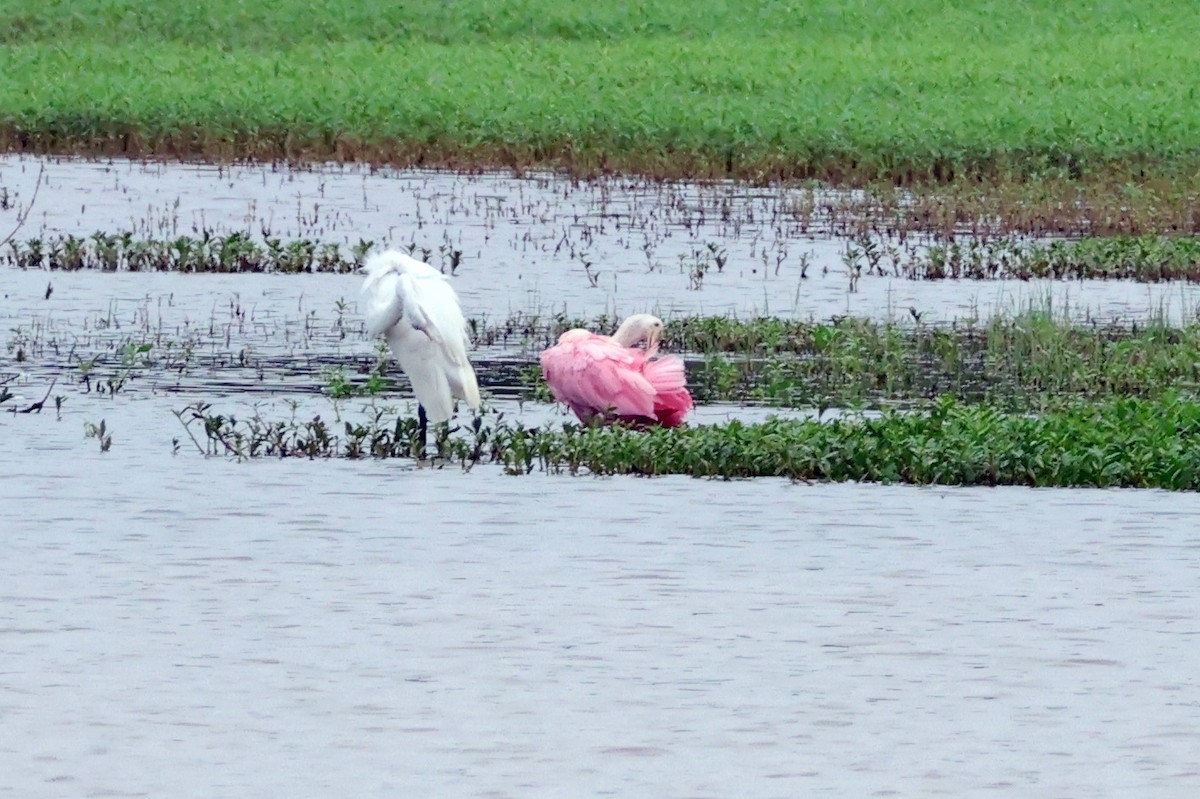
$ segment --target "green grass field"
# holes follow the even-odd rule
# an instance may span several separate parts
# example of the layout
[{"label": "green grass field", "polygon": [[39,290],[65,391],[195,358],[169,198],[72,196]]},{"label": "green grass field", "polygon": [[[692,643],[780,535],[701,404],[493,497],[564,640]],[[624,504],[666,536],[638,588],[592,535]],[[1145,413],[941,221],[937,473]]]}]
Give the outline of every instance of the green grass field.
[{"label": "green grass field", "polygon": [[1051,1],[941,3],[905,0],[818,2],[508,2],[247,3],[225,0],[179,4],[162,0],[67,0],[37,4],[0,0],[0,142],[6,149],[345,159],[453,165],[560,165],[583,171],[607,167],[664,175],[810,176],[834,180],[1113,174],[1193,175],[1200,166],[1200,108],[1191,76],[1200,72],[1200,6],[1115,1],[1078,7]]}]

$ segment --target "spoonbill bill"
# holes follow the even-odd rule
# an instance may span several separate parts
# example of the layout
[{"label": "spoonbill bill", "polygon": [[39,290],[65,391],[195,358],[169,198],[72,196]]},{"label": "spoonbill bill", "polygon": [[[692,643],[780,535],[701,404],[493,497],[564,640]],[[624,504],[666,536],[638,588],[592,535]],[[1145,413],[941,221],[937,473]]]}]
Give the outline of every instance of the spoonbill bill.
[{"label": "spoonbill bill", "polygon": [[[636,314],[625,319],[612,337],[603,336],[578,328],[564,332],[556,344],[543,352],[540,357],[543,373],[556,399],[569,407],[584,424],[606,424],[620,422],[640,427],[659,425],[673,428],[682,424],[694,404],[686,386],[686,374],[683,360],[672,354],[654,360],[663,332],[663,321],[649,314]],[[645,349],[636,348],[639,343],[645,343]]]},{"label": "spoonbill bill", "polygon": [[418,418],[422,443],[425,437],[428,421],[446,422],[453,416],[453,398],[460,398],[474,411],[480,406],[480,395],[475,372],[467,357],[467,328],[458,298],[447,277],[430,265],[397,251],[389,250],[369,256],[362,268],[366,275],[362,291],[366,296],[366,331],[371,337],[384,336],[393,355],[409,379],[418,404]]}]

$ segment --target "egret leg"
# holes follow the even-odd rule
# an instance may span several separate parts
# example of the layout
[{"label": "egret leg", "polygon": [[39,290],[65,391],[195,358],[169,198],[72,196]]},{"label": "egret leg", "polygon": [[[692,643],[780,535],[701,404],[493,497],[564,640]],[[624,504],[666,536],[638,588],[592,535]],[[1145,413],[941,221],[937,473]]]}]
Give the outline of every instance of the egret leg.
[{"label": "egret leg", "polygon": [[423,405],[418,403],[418,436],[419,440],[416,455],[419,460],[424,460],[426,453],[426,443],[428,423],[427,415]]}]

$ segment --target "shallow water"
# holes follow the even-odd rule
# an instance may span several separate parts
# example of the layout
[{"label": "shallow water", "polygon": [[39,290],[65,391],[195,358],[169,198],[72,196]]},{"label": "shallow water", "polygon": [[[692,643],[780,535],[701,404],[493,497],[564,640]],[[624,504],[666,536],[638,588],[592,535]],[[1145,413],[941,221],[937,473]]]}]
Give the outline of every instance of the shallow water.
[{"label": "shallow water", "polygon": [[[517,313],[547,317],[555,313],[585,317],[636,311],[771,314],[827,319],[845,313],[910,322],[910,307],[929,323],[979,318],[1048,302],[1064,313],[1107,321],[1161,315],[1175,319],[1195,317],[1200,286],[1134,284],[1126,282],[933,282],[864,277],[857,292],[847,292],[839,239],[788,227],[795,191],[720,184],[579,183],[543,175],[522,179],[496,174],[478,176],[333,167],[299,172],[260,166],[222,167],[0,156],[0,184],[9,189],[10,209],[0,212],[0,231],[24,208],[32,208],[21,237],[135,228],[150,237],[237,230],[355,243],[361,238],[398,245],[417,239],[440,259],[439,242],[449,242],[468,253],[454,281],[468,315],[485,329]],[[95,360],[99,377],[112,375],[124,346],[150,344],[158,374],[128,389],[312,393],[326,383],[330,368],[364,373],[374,361],[374,345],[363,337],[358,275],[302,275],[52,272],[0,268],[0,381],[22,372],[31,383],[78,380],[82,364]],[[529,363],[549,341],[517,335],[472,352],[491,391],[511,397],[517,365]],[[730,260],[722,273],[710,272],[701,289],[692,291],[678,259],[715,242],[728,249]],[[760,264],[762,256],[785,251],[810,255],[809,279],[798,278],[799,265],[785,259],[777,272]],[[569,250],[586,250],[605,275],[592,289]],[[650,268],[636,237],[655,242]]]},{"label": "shallow water", "polygon": [[99,406],[52,416],[0,414],[0,500],[5,548],[0,610],[0,793],[15,796],[635,795],[640,796],[1192,796],[1200,785],[1200,692],[1195,667],[1195,587],[1200,576],[1200,496],[1162,492],[960,489],[648,479],[509,478],[490,468],[432,470],[397,462],[224,461],[170,454],[174,430],[134,400],[113,402],[106,415],[115,443],[104,456],[80,428]]},{"label": "shallow water", "polygon": [[[357,276],[53,274],[0,269],[0,377],[22,407],[50,392],[67,397],[61,414],[0,415],[0,796],[454,795],[471,796],[1193,796],[1200,787],[1200,693],[1195,675],[1195,587],[1200,569],[1200,496],[1162,492],[962,489],[645,479],[508,478],[494,468],[434,470],[402,462],[231,461],[199,458],[171,412],[199,399],[223,414],[355,413],[362,403],[317,397],[327,364],[370,363],[374,347],[358,335]],[[147,234],[270,225],[276,235],[409,241],[414,228],[431,248],[448,235],[469,254],[455,282],[469,313],[501,318],[514,310],[584,316],[647,309],[744,313],[903,315],[910,304],[942,319],[1036,298],[1043,287],[972,284],[867,280],[851,295],[836,276],[800,281],[792,267],[747,277],[751,233],[732,235],[695,209],[722,197],[769,218],[780,192],[676,188],[661,211],[645,186],[347,170],[307,171],[51,161],[25,235],[145,226]],[[1056,302],[1117,316],[1192,312],[1195,288],[1076,282],[1052,287]],[[676,267],[649,271],[627,226],[635,208],[654,223],[662,262],[718,236],[729,243],[731,264],[694,292]],[[101,353],[96,379],[116,375],[123,343],[153,340],[156,363],[112,397],[82,392],[79,362]],[[606,273],[594,290],[556,243],[585,229]],[[28,199],[39,161],[2,157],[0,181]],[[559,421],[562,410],[497,398],[496,407],[530,425]],[[704,406],[696,423],[763,418],[767,409]],[[514,340],[475,354],[480,361],[530,354],[531,344]],[[828,238],[797,243],[836,268],[839,244]],[[193,367],[173,373],[169,343],[193,347]],[[114,442],[105,454],[83,426],[104,420]]]},{"label": "shallow water", "polygon": [[[587,184],[541,174],[523,179],[501,174],[475,175],[337,167],[297,171],[268,166],[215,166],[0,156],[0,183],[12,193],[12,208],[0,212],[0,235],[5,235],[23,207],[33,207],[19,238],[127,230],[158,238],[239,231],[352,245],[364,240],[397,247],[414,243],[429,250],[431,263],[442,266],[444,246],[465,253],[454,283],[468,315],[497,319],[515,311],[583,317],[651,311],[662,315],[701,313],[827,318],[834,314],[907,318],[910,306],[931,322],[1014,310],[1030,303],[1050,303],[1064,313],[1126,319],[1162,313],[1170,318],[1195,317],[1200,303],[1200,285],[1138,285],[1111,281],[920,281],[864,276],[852,293],[842,259],[845,241],[826,234],[819,213],[810,226],[798,226],[789,210],[808,194],[792,189],[755,189],[731,182],[707,186],[606,180]],[[277,297],[282,308],[294,308],[301,297],[322,323],[331,320],[337,299],[356,300],[359,282],[354,276],[136,276],[37,274],[26,282],[1,269],[4,292],[23,304],[38,304],[50,279],[58,297],[94,293],[97,278],[114,287],[106,293],[143,298],[178,297],[169,325],[182,314],[203,315],[232,298]],[[690,271],[699,260],[711,264],[698,290],[691,289]],[[710,243],[726,251],[729,260],[719,273],[711,263]],[[600,276],[592,288],[582,262]],[[33,194],[43,164],[43,186]],[[800,278],[805,258],[808,278]]]}]

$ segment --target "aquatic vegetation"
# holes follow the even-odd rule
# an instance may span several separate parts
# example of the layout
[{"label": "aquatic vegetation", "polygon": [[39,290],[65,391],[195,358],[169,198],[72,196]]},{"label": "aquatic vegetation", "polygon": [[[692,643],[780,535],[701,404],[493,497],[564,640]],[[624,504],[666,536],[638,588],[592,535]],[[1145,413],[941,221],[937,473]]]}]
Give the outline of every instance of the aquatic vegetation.
[{"label": "aquatic vegetation", "polygon": [[120,153],[131,155],[332,159],[464,167],[558,165],[583,173],[625,169],[667,176],[815,177],[836,182],[946,180],[960,175],[1081,176],[1112,169],[1135,182],[1146,172],[1188,174],[1197,163],[1193,145],[1200,120],[1186,82],[1169,78],[1194,71],[1200,61],[1190,33],[1200,25],[1200,9],[1122,1],[1072,10],[1047,0],[1013,4],[968,4],[933,13],[909,0],[883,0],[816,6],[773,3],[651,2],[601,7],[536,0],[504,4],[378,3],[317,5],[291,0],[257,11],[231,0],[217,0],[182,14],[174,3],[87,2],[31,4],[9,0],[0,4],[6,64],[0,88],[0,144],[10,149]]},{"label": "aquatic vegetation", "polygon": [[555,402],[554,396],[544,378],[540,364],[535,362],[523,367],[517,372],[515,382],[520,389],[522,398],[526,400],[547,403]]},{"label": "aquatic vegetation", "polygon": [[[298,420],[294,412],[288,420],[267,421],[256,411],[248,418],[213,414],[210,403],[197,402],[175,412],[187,435],[200,452],[206,455],[225,455],[239,458],[300,456],[307,457],[387,458],[396,457],[416,458],[426,452],[418,418],[394,415],[389,409],[372,406],[371,415],[360,423],[344,422],[339,431],[336,423],[327,422],[318,415],[306,420]],[[458,446],[450,448],[450,426],[433,425],[436,444],[433,457],[445,460],[453,458],[460,460],[470,451]],[[482,429],[482,417],[476,417],[476,435],[488,436]]]},{"label": "aquatic vegetation", "polygon": [[199,236],[182,235],[164,239],[143,238],[127,230],[116,233],[98,232],[87,238],[66,234],[56,234],[10,243],[0,253],[0,263],[21,268],[71,271],[86,269],[109,272],[128,271],[239,273],[311,273],[316,272],[351,273],[359,268],[371,243],[365,242],[345,250],[338,244],[305,239],[286,241],[271,237],[257,238],[243,231],[221,235],[206,230]]},{"label": "aquatic vegetation", "polygon": [[93,391],[99,394],[107,394],[110,398],[123,389],[136,376],[143,373],[152,366],[153,362],[149,354],[153,348],[152,344],[127,341],[118,349],[118,358],[107,378],[96,374],[98,363],[104,359],[99,353],[87,359],[76,355],[75,360],[79,383],[84,386],[85,393]]},{"label": "aquatic vegetation", "polygon": [[941,184],[919,184],[902,188],[887,184],[872,184],[865,192],[833,201],[800,200],[795,207],[796,219],[821,230],[825,222],[831,234],[856,238],[895,238],[901,241],[914,234],[931,233],[941,241],[1018,236],[1040,237],[1090,237],[1160,235],[1179,236],[1200,234],[1200,175],[1174,175],[1169,177],[1147,174],[1135,179],[1117,172],[1071,178],[1055,176],[1013,181],[1002,178],[957,179]]},{"label": "aquatic vegetation", "polygon": [[1148,282],[1179,280],[1200,283],[1200,238],[1176,236],[1114,236],[1070,241],[1022,243],[1012,238],[970,240],[935,246],[895,270],[896,276],[929,280],[952,279],[1124,279]]},{"label": "aquatic vegetation", "polygon": [[[1090,237],[1076,240],[1035,241],[1012,236],[954,239],[924,247],[883,245],[888,239],[865,235],[849,238],[843,257],[844,271],[832,276],[805,273],[802,279],[845,279],[850,274],[852,291],[862,278],[889,277],[919,280],[1105,279],[1156,282],[1177,280],[1200,283],[1200,237],[1155,235]],[[247,231],[222,234],[206,231],[198,236],[182,235],[166,239],[142,238],[129,231],[112,234],[98,233],[86,238],[64,233],[11,241],[0,250],[0,265],[55,271],[96,270],[106,272],[271,273],[353,273],[361,267],[372,243],[366,242],[346,248],[337,243],[306,239],[286,240],[256,237]],[[710,242],[706,249],[696,249],[696,260],[681,262],[680,267],[691,290],[701,290],[709,270],[720,271],[729,256]],[[463,251],[444,247],[436,251],[410,243],[408,250],[426,258],[442,272],[452,274],[462,265]],[[586,277],[594,287],[598,273],[588,272]],[[513,323],[505,333],[511,336],[519,325]],[[786,250],[778,249],[776,258],[786,258]]]},{"label": "aquatic vegetation", "polygon": [[[739,402],[799,408],[920,406],[942,395],[1018,410],[1048,408],[1069,399],[1121,396],[1156,397],[1173,390],[1200,391],[1200,322],[1174,326],[1159,318],[1136,323],[1081,321],[1062,318],[1035,304],[1010,315],[1001,314],[984,321],[964,319],[942,324],[923,323],[911,313],[903,322],[844,317],[824,321],[777,318],[683,317],[666,322],[664,350],[688,354],[688,383],[698,402]],[[586,321],[522,316],[516,321],[477,328],[483,341],[503,341],[514,326],[523,342],[553,342],[563,325],[611,330],[608,318]],[[532,364],[521,373],[529,398],[550,401],[545,392],[539,394],[539,372]]]},{"label": "aquatic vegetation", "polygon": [[350,378],[343,367],[339,366],[325,371],[325,383],[324,392],[333,399],[345,399],[353,397],[372,396],[380,394],[388,386],[380,367],[371,372],[365,381],[359,382]]},{"label": "aquatic vegetation", "polygon": [[[698,403],[737,402],[786,407],[920,407],[941,394],[1016,410],[1047,408],[1065,399],[1131,395],[1152,398],[1171,390],[1200,391],[1200,322],[1171,323],[1161,316],[1135,322],[1066,317],[1035,302],[982,321],[972,316],[931,324],[912,311],[891,322],[844,316],[821,320],[772,317],[684,316],[666,320],[662,352],[680,354],[685,360],[688,387]],[[139,385],[203,388],[238,381],[249,391],[292,390],[301,384],[335,398],[409,391],[399,370],[390,367],[385,344],[367,342],[358,312],[350,313],[340,299],[325,317],[304,305],[295,319],[256,313],[236,298],[214,303],[212,316],[186,326],[164,327],[150,300],[90,316],[82,327],[41,319],[10,329],[0,354],[22,369],[108,395]],[[501,319],[468,319],[479,382],[486,394],[528,401],[552,402],[536,357],[566,330],[580,326],[601,333],[613,333],[615,320],[606,315],[584,320],[562,314],[515,312]],[[346,339],[362,339],[361,344],[345,346]],[[253,338],[237,337],[252,327]]]},{"label": "aquatic vegetation", "polygon": [[[13,414],[41,414],[57,383],[57,378],[53,378],[50,382],[41,399],[34,401],[23,407],[17,405],[4,409]],[[16,381],[17,375],[0,379],[0,405],[13,400],[16,396],[9,388],[10,384]],[[54,405],[57,419],[61,420],[62,409],[67,397],[62,395],[54,395]]]},{"label": "aquatic vegetation", "polygon": [[105,453],[110,450],[112,443],[112,435],[103,418],[98,425],[91,422],[85,422],[85,437],[97,439],[100,452]]},{"label": "aquatic vegetation", "polygon": [[741,321],[718,317],[684,319],[668,324],[667,341],[676,348],[707,353],[705,360],[693,368],[691,377],[702,400],[749,400],[784,406],[883,405],[950,394],[964,401],[985,402],[1015,409],[1038,408],[1070,397],[1159,396],[1174,389],[1200,389],[1200,324],[1173,327],[1160,320],[1128,325],[1075,322],[1056,318],[1049,311],[1030,309],[1012,316],[996,316],[984,323],[967,320],[944,325],[886,322],[847,318],[824,322],[766,319]]},{"label": "aquatic vegetation", "polygon": [[[1119,398],[1070,405],[1041,415],[1006,414],[988,406],[969,406],[944,397],[923,413],[889,411],[876,418],[849,416],[827,421],[772,420],[759,424],[730,424],[641,431],[624,427],[590,428],[567,425],[561,429],[535,428],[505,421],[501,413],[489,419],[475,417],[467,429],[441,426],[432,463],[439,466],[497,464],[514,476],[531,472],[654,475],[674,474],[726,478],[773,476],[801,480],[899,482],[923,484],[1136,487],[1200,490],[1200,403],[1175,394],[1154,400]],[[390,415],[378,409],[357,424],[346,420],[340,430],[320,419],[269,421],[257,415],[242,420],[212,413],[208,404],[196,404],[176,412],[198,449],[205,454],[243,458],[303,456],[311,458],[412,457],[419,451],[415,419]]]}]

